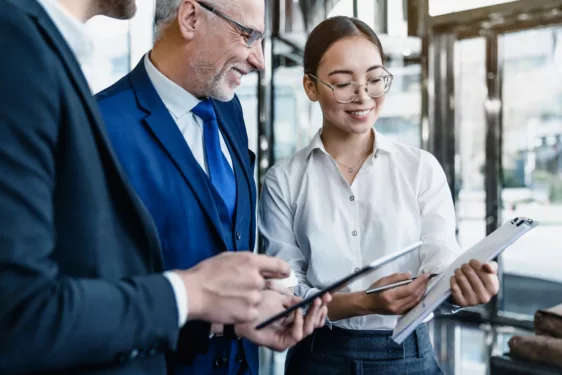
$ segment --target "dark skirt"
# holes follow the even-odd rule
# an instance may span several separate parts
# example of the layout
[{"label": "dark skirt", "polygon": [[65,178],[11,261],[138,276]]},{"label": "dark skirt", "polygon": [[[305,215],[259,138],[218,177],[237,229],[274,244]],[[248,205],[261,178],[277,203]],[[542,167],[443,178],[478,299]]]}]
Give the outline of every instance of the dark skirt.
[{"label": "dark skirt", "polygon": [[316,330],[313,334],[290,349],[287,355],[285,370],[285,375],[347,375],[442,375],[443,373],[439,366],[425,325],[420,325],[400,346],[391,339],[392,331],[374,331],[348,330],[335,327],[331,329],[324,327]]}]

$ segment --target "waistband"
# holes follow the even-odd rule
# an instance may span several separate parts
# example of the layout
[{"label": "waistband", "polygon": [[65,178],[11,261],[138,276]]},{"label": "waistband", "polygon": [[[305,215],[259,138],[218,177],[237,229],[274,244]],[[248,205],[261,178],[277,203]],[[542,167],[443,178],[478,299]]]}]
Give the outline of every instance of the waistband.
[{"label": "waistband", "polygon": [[311,353],[315,352],[335,356],[339,356],[357,360],[384,360],[403,359],[413,357],[421,358],[428,352],[432,350],[432,347],[428,330],[425,324],[421,324],[402,344],[395,343],[392,339],[392,331],[355,330],[351,330],[334,327],[331,328],[325,327],[318,329],[306,340],[302,342]]}]

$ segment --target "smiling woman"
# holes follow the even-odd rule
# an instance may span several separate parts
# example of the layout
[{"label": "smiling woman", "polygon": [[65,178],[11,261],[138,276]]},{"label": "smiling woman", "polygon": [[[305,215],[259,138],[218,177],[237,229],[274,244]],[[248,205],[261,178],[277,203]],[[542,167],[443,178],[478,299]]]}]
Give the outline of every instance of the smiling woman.
[{"label": "smiling woman", "polygon": [[[291,264],[298,281],[294,286],[296,295],[306,298],[351,272],[356,272],[366,264],[419,240],[423,242],[420,250],[385,266],[334,295],[328,307],[329,327],[322,328],[290,350],[287,356],[286,372],[292,374],[344,374],[360,369],[363,374],[406,373],[413,375],[441,375],[426,327],[422,325],[401,345],[395,344],[390,337],[400,315],[408,311],[419,303],[427,288],[429,274],[442,272],[461,253],[455,235],[455,214],[450,190],[442,168],[434,157],[426,151],[394,141],[375,130],[393,79],[386,67],[383,49],[379,38],[363,21],[340,15],[323,21],[311,32],[305,47],[303,87],[310,101],[319,103],[322,114],[321,128],[306,147],[272,167],[265,176],[259,210],[259,223],[267,253],[282,258]],[[495,265],[465,264],[451,282],[454,297],[439,307],[440,312],[453,312],[459,309],[451,304],[468,306],[465,296],[469,296],[472,304],[485,303],[499,290]],[[412,276],[418,276],[409,284],[370,294],[365,290],[405,280]]]}]

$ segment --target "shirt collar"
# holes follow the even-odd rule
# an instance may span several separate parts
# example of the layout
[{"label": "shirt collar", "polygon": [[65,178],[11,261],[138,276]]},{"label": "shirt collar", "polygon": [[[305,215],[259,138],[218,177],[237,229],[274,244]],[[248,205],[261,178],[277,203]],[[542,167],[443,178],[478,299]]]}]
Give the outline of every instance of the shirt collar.
[{"label": "shirt collar", "polygon": [[150,60],[148,52],[144,59],[145,68],[150,79],[162,101],[175,118],[180,118],[193,109],[201,101],[161,73]]},{"label": "shirt collar", "polygon": [[68,12],[63,6],[59,4],[57,0],[38,0],[39,4],[44,8],[47,13],[59,30],[65,40],[75,55],[80,64],[86,64],[93,58],[95,45],[93,37],[88,31],[86,26]]},{"label": "shirt collar", "polygon": [[375,130],[374,129],[375,134],[374,149],[378,151],[383,151],[388,153],[392,153],[396,150],[396,146],[394,141],[389,138],[381,133]]},{"label": "shirt collar", "polygon": [[[384,152],[391,153],[395,150],[395,145],[393,141],[387,137],[375,130],[373,130],[375,134],[375,138],[373,148],[374,150],[379,151],[379,150]],[[309,157],[312,152],[316,149],[318,149],[326,153],[326,151],[322,141],[321,136],[322,129],[319,129],[316,133],[311,141],[306,148],[306,157]]]}]

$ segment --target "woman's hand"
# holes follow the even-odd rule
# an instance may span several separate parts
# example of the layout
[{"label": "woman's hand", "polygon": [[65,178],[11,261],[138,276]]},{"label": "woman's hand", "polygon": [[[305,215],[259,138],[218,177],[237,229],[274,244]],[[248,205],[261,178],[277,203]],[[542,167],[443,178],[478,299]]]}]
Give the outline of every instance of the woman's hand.
[{"label": "woman's hand", "polygon": [[465,307],[488,303],[492,297],[498,293],[499,289],[499,280],[497,274],[498,266],[496,262],[482,263],[474,259],[464,265],[460,268],[455,270],[455,275],[451,277],[450,282],[452,296],[454,303],[462,307]]},{"label": "woman's hand", "polygon": [[[390,289],[385,291],[372,293],[364,296],[364,305],[370,314],[393,315],[402,315],[417,305],[423,297],[427,289],[429,277],[429,274],[424,274],[419,277],[409,284]],[[396,273],[380,279],[369,287],[369,289],[378,287],[402,281],[411,278],[411,274],[409,273]]]}]

